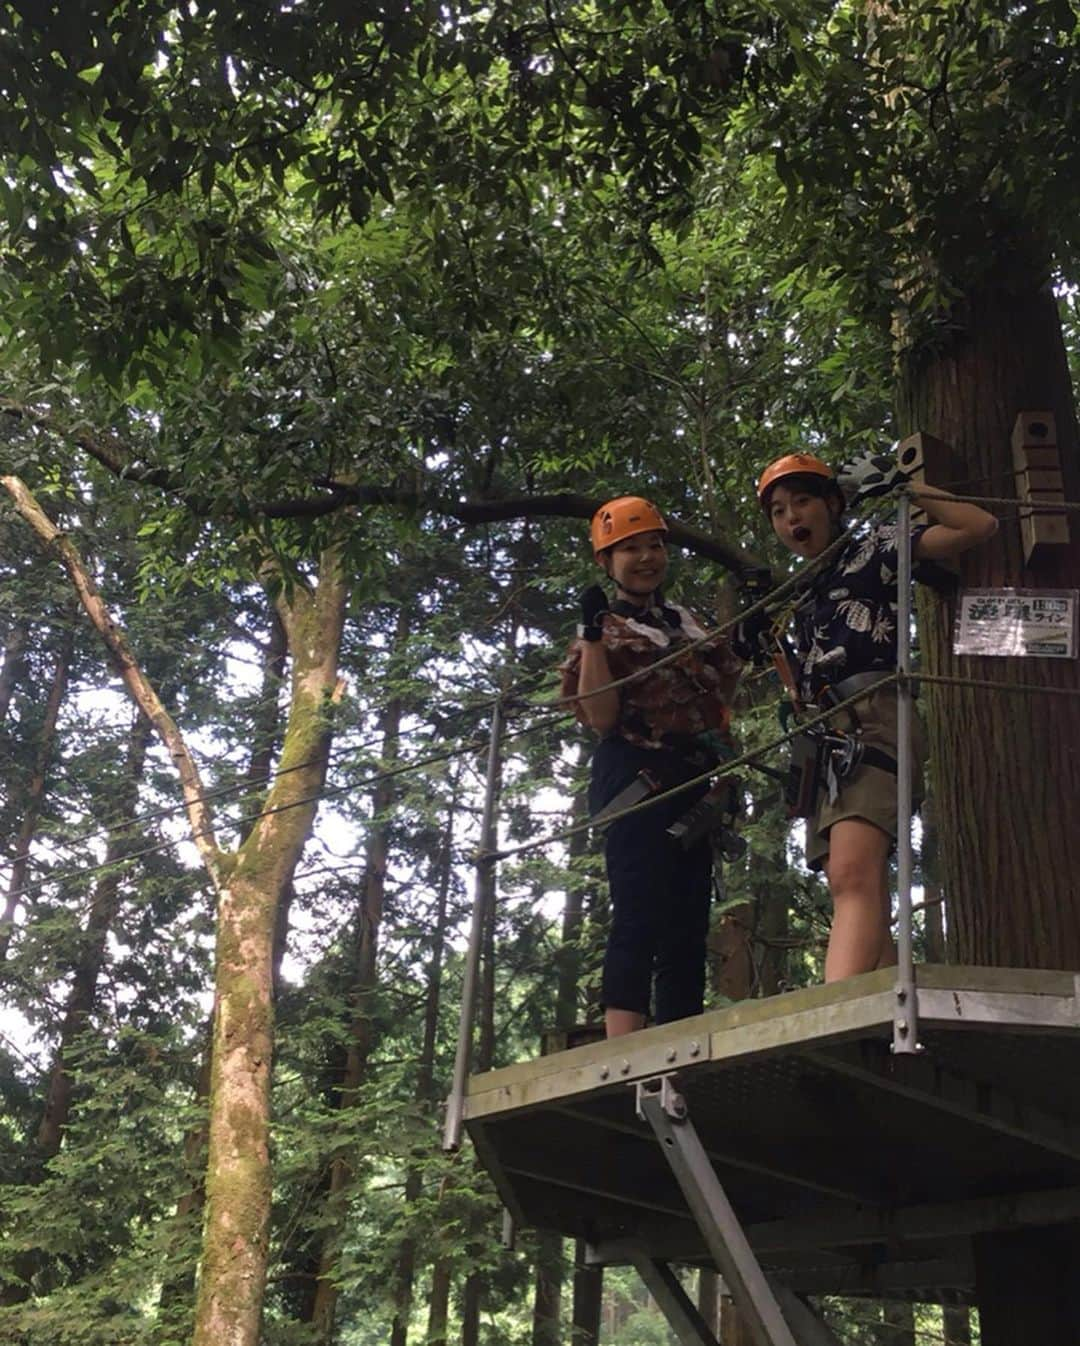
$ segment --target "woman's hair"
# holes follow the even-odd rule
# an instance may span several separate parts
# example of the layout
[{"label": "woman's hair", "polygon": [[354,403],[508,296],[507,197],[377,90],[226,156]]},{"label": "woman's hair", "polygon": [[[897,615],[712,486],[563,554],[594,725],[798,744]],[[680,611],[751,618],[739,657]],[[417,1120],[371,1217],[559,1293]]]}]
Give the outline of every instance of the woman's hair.
[{"label": "woman's hair", "polygon": [[772,497],[776,487],[782,484],[790,490],[825,499],[834,497],[840,502],[842,509],[845,503],[843,495],[835,479],[831,477],[827,478],[815,473],[795,473],[781,478],[769,487],[762,497],[762,507],[765,513],[769,514]]}]

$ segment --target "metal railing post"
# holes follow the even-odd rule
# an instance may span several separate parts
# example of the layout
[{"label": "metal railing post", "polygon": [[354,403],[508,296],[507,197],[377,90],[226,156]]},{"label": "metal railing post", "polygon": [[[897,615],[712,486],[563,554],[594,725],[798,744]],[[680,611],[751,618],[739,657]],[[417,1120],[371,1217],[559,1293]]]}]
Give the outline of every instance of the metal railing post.
[{"label": "metal railing post", "polygon": [[454,1151],[460,1146],[463,1124],[464,1098],[471,1055],[488,876],[495,864],[494,847],[496,827],[495,820],[495,800],[503,719],[503,705],[500,697],[493,705],[480,840],[475,860],[473,901],[451,1092],[448,1097],[443,1135],[443,1150]]},{"label": "metal railing post", "polygon": [[911,501],[905,488],[899,498],[897,525],[897,673],[897,822],[898,956],[892,1048],[895,1053],[914,1053],[918,1051],[918,1025],[912,935],[912,860],[911,827],[913,778],[912,747],[911,620],[912,610]]}]

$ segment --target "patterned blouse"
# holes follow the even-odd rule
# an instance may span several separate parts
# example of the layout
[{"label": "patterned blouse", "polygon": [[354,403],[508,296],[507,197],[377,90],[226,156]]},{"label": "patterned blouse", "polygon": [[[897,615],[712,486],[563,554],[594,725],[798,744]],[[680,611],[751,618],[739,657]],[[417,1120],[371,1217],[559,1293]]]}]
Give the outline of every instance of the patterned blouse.
[{"label": "patterned blouse", "polygon": [[[619,688],[619,714],[613,733],[640,747],[655,749],[675,747],[698,735],[715,731],[728,743],[729,705],[742,666],[724,639],[718,639],[686,651],[685,655]],[[666,603],[630,617],[613,611],[603,618],[603,642],[614,681],[647,668],[679,647],[706,634],[689,611],[680,606]],[[562,667],[562,696],[569,699],[577,693],[582,641],[575,640]],[[579,720],[586,722],[581,703],[574,708]]]},{"label": "patterned blouse", "polygon": [[[794,611],[796,653],[800,663],[800,697],[811,702],[822,687],[860,673],[894,670],[897,656],[897,587],[898,557],[895,524],[882,524],[861,535],[852,535],[831,563],[812,581]],[[925,530],[924,524],[911,530],[912,547]]]}]

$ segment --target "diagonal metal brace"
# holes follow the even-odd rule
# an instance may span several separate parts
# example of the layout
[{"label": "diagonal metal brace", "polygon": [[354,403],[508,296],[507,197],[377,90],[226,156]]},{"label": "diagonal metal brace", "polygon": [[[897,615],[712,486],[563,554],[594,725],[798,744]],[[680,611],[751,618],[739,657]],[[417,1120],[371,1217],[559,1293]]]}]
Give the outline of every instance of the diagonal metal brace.
[{"label": "diagonal metal brace", "polygon": [[773,1293],[689,1117],[684,1099],[676,1090],[669,1075],[638,1083],[636,1090],[637,1114],[651,1125],[718,1269],[723,1275],[738,1308],[761,1346],[798,1346]]},{"label": "diagonal metal brace", "polygon": [[640,1248],[633,1248],[631,1252],[633,1263],[652,1297],[661,1309],[682,1346],[719,1346],[717,1339],[669,1266],[651,1257]]}]

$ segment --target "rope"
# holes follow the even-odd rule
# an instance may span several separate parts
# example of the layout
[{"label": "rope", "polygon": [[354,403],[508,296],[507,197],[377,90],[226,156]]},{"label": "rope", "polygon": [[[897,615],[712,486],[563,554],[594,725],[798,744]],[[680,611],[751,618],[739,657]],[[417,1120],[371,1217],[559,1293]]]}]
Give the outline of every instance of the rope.
[{"label": "rope", "polygon": [[[718,766],[703,772],[671,788],[652,795],[644,800],[608,815],[599,826],[606,827],[612,823],[652,807],[662,800],[682,793],[697,785],[714,778],[723,778],[741,766],[755,764],[757,759],[791,741],[806,730],[831,719],[839,712],[864,699],[880,688],[898,681],[898,673],[890,672],[875,683],[871,684],[831,707],[804,720],[798,726],[763,746],[745,753]],[[479,862],[489,862],[529,852],[555,842],[567,839],[599,825],[590,820],[513,847],[487,851],[477,851],[474,858]]]},{"label": "rope", "polygon": [[951,492],[947,496],[920,495],[918,488],[906,487],[909,496],[915,501],[940,499],[945,503],[959,502],[983,505],[1020,506],[1023,511],[1032,511],[1040,513],[1080,512],[1080,502],[1065,501],[1055,502],[1039,502],[1031,501],[1015,496],[1009,497],[966,495],[955,494]]},{"label": "rope", "polygon": [[[302,798],[239,818],[229,825],[238,826],[309,804],[336,797],[464,755],[484,749],[489,741],[484,737],[413,762],[401,764],[356,781],[325,789]],[[16,893],[9,895],[9,899],[21,899],[42,889],[50,884],[60,884],[92,876],[169,849],[202,836],[210,835],[213,829],[208,828],[173,839],[166,839],[109,861],[48,875],[22,886]],[[504,739],[516,738],[544,726],[535,723],[526,727],[505,732]],[[564,717],[560,715],[551,717],[549,723],[555,723]]]}]

